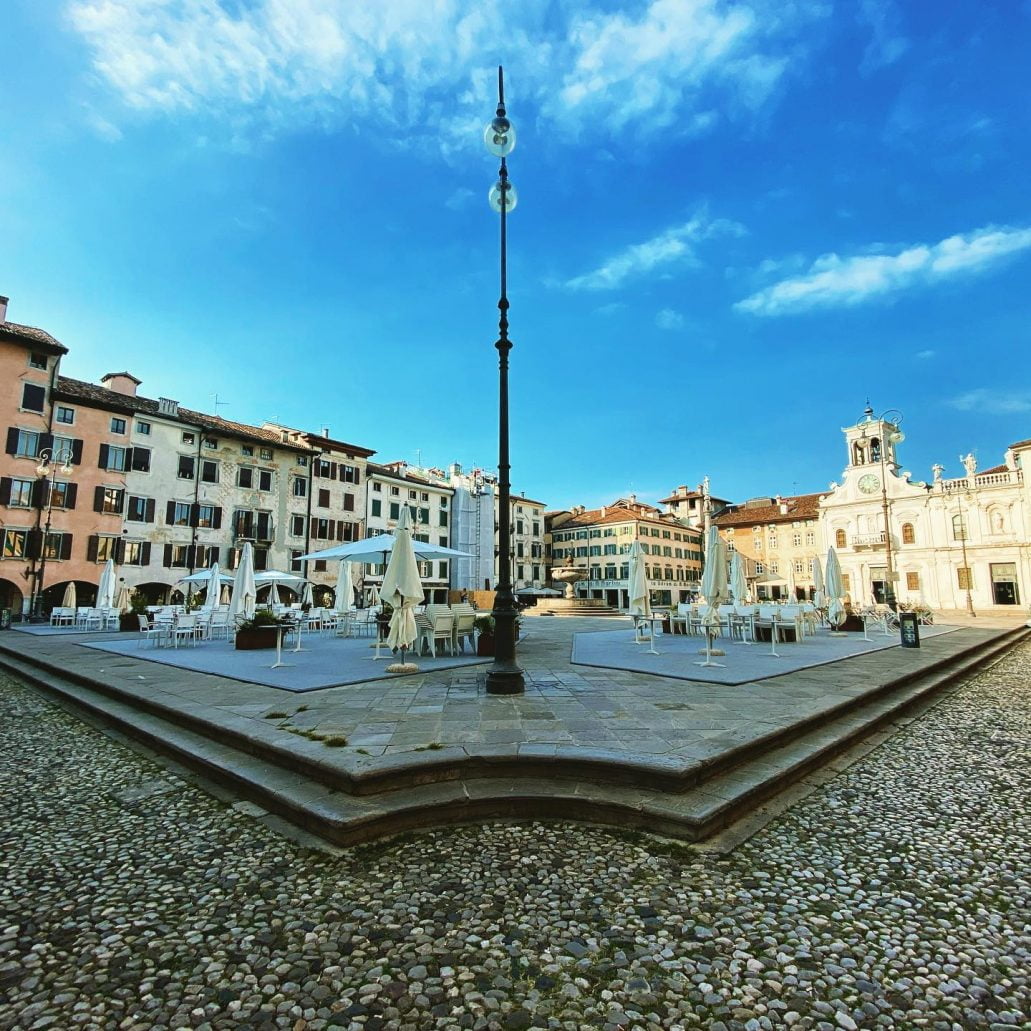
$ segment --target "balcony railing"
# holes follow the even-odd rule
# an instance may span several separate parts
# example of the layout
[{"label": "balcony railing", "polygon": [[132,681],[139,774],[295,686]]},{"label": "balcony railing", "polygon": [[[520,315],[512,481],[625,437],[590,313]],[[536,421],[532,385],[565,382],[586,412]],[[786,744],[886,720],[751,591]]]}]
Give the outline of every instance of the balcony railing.
[{"label": "balcony railing", "polygon": [[850,540],[851,547],[855,549],[868,548],[879,548],[885,546],[885,534],[883,531],[878,533],[873,533],[853,535]]},{"label": "balcony railing", "polygon": [[1007,470],[1002,472],[977,474],[971,479],[963,477],[939,481],[943,492],[948,493],[967,490],[971,486],[977,488],[1016,485],[1022,481],[1022,470]]}]

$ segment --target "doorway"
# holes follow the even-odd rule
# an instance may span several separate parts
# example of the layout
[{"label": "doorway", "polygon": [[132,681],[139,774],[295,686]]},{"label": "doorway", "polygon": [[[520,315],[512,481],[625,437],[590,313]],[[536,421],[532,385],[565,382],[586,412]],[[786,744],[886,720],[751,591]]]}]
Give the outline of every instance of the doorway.
[{"label": "doorway", "polygon": [[1016,574],[1016,565],[1012,563],[994,563],[990,565],[993,599],[993,603],[997,605],[1019,605],[1019,592]]}]

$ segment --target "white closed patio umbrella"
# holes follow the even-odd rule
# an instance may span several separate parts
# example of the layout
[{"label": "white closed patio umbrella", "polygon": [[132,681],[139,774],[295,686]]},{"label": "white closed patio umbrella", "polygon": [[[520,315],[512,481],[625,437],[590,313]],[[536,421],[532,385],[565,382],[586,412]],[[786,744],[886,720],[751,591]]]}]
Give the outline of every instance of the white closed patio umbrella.
[{"label": "white closed patio umbrella", "polygon": [[116,580],[115,579],[114,564],[112,559],[108,559],[103,568],[97,592],[96,608],[114,608]]},{"label": "white closed patio umbrella", "polygon": [[[647,570],[643,551],[639,542],[634,540],[629,553],[630,561],[628,590],[630,615],[634,618],[634,643],[644,643],[641,633],[642,619],[651,618],[651,609],[647,578]],[[658,654],[654,646],[654,633],[649,631],[648,639],[650,653]]]},{"label": "white closed patio umbrella", "polygon": [[833,627],[832,633],[841,633],[838,628],[845,618],[843,583],[839,560],[833,547],[828,550],[826,565],[825,586],[828,602],[828,621]]},{"label": "white closed patio umbrella", "polygon": [[701,592],[708,606],[708,610],[702,621],[706,636],[705,661],[696,663],[701,666],[722,666],[726,664],[711,662],[711,638],[720,625],[719,605],[727,599],[728,571],[726,546],[716,527],[711,526],[709,532]]},{"label": "white closed patio umbrella", "polygon": [[402,649],[402,663],[387,667],[388,672],[409,672],[419,668],[412,664],[404,662],[404,653],[417,639],[417,627],[414,612],[415,605],[422,601],[424,593],[414,550],[411,546],[411,520],[408,505],[402,507],[400,520],[396,529],[396,542],[391,552],[380,591],[381,601],[392,606],[393,611],[391,616],[387,641],[388,647]]},{"label": "white closed patio umbrella", "polygon": [[818,557],[812,558],[812,575],[814,587],[814,593],[813,602],[814,606],[817,610],[821,610],[826,606],[824,580],[823,573],[820,561]]},{"label": "white closed patio umbrella", "polygon": [[218,561],[212,563],[209,572],[209,578],[206,590],[205,602],[203,608],[205,610],[213,610],[218,604],[221,587],[221,573]]},{"label": "white closed patio umbrella", "polygon": [[746,604],[748,593],[747,582],[743,560],[739,552],[735,550],[731,559],[730,572],[730,589],[734,602],[739,605]]},{"label": "white closed patio umbrella", "polygon": [[75,581],[69,581],[66,587],[63,595],[62,606],[67,608],[75,609],[77,604]]},{"label": "white closed patio umbrella", "polygon": [[256,605],[256,589],[253,564],[253,549],[250,542],[246,542],[243,547],[233,586],[229,612],[229,620],[231,627],[239,619],[249,619],[254,616]]},{"label": "white closed patio umbrella", "polygon": [[123,584],[118,593],[116,602],[116,606],[120,614],[128,614],[131,609],[131,598],[128,586]]},{"label": "white closed patio umbrella", "polygon": [[352,562],[345,560],[340,562],[335,592],[334,610],[341,615],[345,615],[353,611],[354,607],[352,572]]},{"label": "white closed patio umbrella", "polygon": [[789,560],[788,565],[788,575],[787,579],[788,585],[788,593],[789,603],[793,605],[798,603],[797,589],[796,585],[795,576],[794,564],[793,560]]}]

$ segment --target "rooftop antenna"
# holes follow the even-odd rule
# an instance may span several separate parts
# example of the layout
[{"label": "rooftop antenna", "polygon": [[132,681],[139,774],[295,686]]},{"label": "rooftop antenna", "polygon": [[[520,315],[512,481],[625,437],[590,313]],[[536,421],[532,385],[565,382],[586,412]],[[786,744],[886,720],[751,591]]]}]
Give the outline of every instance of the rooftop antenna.
[{"label": "rooftop antenna", "polygon": [[421,448],[415,449],[416,460],[416,468],[422,468],[421,461]]},{"label": "rooftop antenna", "polygon": [[225,407],[230,405],[230,402],[220,401],[217,392],[213,395],[214,397],[215,416],[219,415],[218,414],[218,408],[221,406]]}]

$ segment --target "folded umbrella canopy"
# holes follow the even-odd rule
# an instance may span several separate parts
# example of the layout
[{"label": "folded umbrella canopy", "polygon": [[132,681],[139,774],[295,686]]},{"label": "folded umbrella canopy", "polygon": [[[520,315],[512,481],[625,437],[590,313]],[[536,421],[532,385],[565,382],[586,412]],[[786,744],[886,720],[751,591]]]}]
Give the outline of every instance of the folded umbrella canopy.
[{"label": "folded umbrella canopy", "polygon": [[76,586],[74,581],[69,581],[64,592],[62,604],[64,608],[76,608],[77,603],[76,594]]},{"label": "folded umbrella canopy", "polygon": [[839,561],[835,551],[832,546],[828,551],[826,566],[825,587],[828,600],[828,621],[836,628],[844,621],[845,613],[843,601],[844,595],[842,576]]},{"label": "folded umbrella canopy", "polygon": [[736,604],[742,605],[746,603],[748,592],[747,582],[745,573],[744,562],[739,552],[735,551],[731,559],[730,580],[730,591]]},{"label": "folded umbrella canopy", "polygon": [[217,606],[221,587],[221,574],[218,561],[212,563],[209,573],[209,579],[207,584],[205,602],[203,608],[206,610],[212,610]]},{"label": "folded umbrella canopy", "polygon": [[709,530],[701,590],[703,596],[708,606],[708,610],[702,621],[706,634],[706,657],[704,662],[696,663],[701,666],[721,666],[725,664],[711,662],[711,638],[720,625],[719,605],[727,599],[728,575],[728,568],[726,546],[716,526],[711,526]]},{"label": "folded umbrella canopy", "polygon": [[641,547],[639,541],[634,541],[629,552],[630,565],[629,572],[629,592],[630,614],[634,616],[651,617],[650,599],[647,582],[647,572]]},{"label": "folded umbrella canopy", "polygon": [[113,559],[108,559],[105,564],[101,576],[97,592],[96,607],[101,608],[114,608],[116,586]]},{"label": "folded umbrella canopy", "polygon": [[354,596],[352,574],[352,563],[347,560],[342,560],[339,567],[335,593],[334,610],[342,616],[354,610]]},{"label": "folded umbrella canopy", "polygon": [[396,543],[392,549],[380,592],[381,601],[393,607],[387,641],[388,647],[406,650],[416,641],[417,627],[414,612],[414,606],[422,601],[424,592],[411,539],[411,521],[408,506],[402,508],[401,516],[396,532]]},{"label": "folded umbrella canopy", "polygon": [[814,596],[813,601],[815,609],[823,609],[826,604],[824,579],[820,561],[818,557],[814,557],[812,561],[812,575],[814,587]]},{"label": "folded umbrella canopy", "polygon": [[254,616],[256,605],[256,589],[253,564],[253,550],[251,542],[246,542],[243,547],[233,586],[233,590],[229,612],[229,619],[231,626],[238,617],[249,619]]}]

